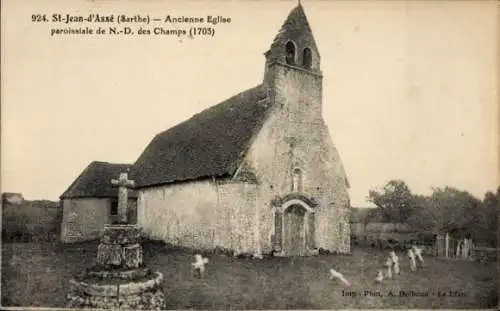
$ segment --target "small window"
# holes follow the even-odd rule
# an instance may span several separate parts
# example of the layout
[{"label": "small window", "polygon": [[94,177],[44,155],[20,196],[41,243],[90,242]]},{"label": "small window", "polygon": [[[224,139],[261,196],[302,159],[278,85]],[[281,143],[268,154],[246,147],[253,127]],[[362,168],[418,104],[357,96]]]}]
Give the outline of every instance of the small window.
[{"label": "small window", "polygon": [[294,64],[295,64],[295,46],[293,42],[289,41],[286,45],[286,63],[291,65]]},{"label": "small window", "polygon": [[343,234],[344,228],[342,227],[344,227],[342,222],[341,222],[338,224],[339,236],[342,236]]},{"label": "small window", "polygon": [[75,211],[71,211],[69,214],[68,218],[68,222],[73,222],[77,220],[78,216],[77,212]]},{"label": "small window", "polygon": [[301,192],[302,190],[302,173],[300,169],[299,168],[295,168],[293,171],[292,176],[292,192]]},{"label": "small window", "polygon": [[305,48],[303,51],[303,67],[310,69],[312,65],[312,54],[310,49],[309,48]]},{"label": "small window", "polygon": [[114,216],[118,215],[118,202],[116,200],[112,200],[111,203],[110,214]]}]

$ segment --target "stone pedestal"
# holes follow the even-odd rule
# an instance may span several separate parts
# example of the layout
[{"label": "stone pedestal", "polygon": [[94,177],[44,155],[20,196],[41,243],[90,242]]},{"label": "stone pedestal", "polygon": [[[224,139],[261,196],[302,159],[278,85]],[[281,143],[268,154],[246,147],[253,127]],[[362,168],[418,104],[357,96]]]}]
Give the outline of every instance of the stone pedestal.
[{"label": "stone pedestal", "polygon": [[134,225],[107,225],[104,230],[98,250],[97,258],[95,267],[77,276],[70,281],[71,291],[68,295],[67,307],[80,308],[129,309],[139,309],[158,310],[163,308],[165,301],[162,287],[163,275],[159,272],[154,272],[143,266],[143,251],[140,242],[141,231],[139,227]]}]

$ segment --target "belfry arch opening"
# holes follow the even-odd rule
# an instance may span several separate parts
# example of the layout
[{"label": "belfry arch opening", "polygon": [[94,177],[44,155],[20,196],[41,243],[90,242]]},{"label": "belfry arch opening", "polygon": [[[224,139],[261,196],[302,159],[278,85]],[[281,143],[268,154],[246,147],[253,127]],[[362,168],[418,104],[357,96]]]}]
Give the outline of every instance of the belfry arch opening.
[{"label": "belfry arch opening", "polygon": [[310,49],[308,48],[304,48],[303,52],[302,61],[302,65],[307,69],[311,69],[312,63],[312,53]]},{"label": "belfry arch opening", "polygon": [[291,65],[295,64],[296,52],[295,44],[292,41],[288,41],[285,47],[286,55],[286,63],[290,65]]}]

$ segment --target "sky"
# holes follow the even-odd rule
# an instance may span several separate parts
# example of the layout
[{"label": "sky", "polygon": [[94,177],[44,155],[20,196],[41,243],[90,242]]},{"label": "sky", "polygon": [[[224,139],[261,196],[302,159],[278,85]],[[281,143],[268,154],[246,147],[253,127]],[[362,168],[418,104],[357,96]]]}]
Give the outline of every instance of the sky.
[{"label": "sky", "polygon": [[[89,163],[95,160],[119,163],[133,163],[154,136],[199,112],[262,82],[264,67],[264,55],[288,14],[298,1],[101,1],[24,0],[2,2],[1,192],[20,192],[28,199],[57,199]],[[351,185],[349,192],[353,206],[369,206],[366,197],[369,190],[379,188],[392,179],[404,179],[414,193],[429,194],[432,187],[456,187],[482,198],[486,191],[495,189],[499,186],[498,69],[498,5],[493,1],[325,1],[303,0],[303,5],[320,52],[323,75],[323,115],[341,157]],[[131,36],[50,35],[50,28],[68,28],[65,24],[31,22],[32,14],[62,15],[115,14],[165,16],[222,16],[231,18],[231,23],[214,25],[215,37]],[[166,28],[186,28],[192,25],[162,25]]]}]

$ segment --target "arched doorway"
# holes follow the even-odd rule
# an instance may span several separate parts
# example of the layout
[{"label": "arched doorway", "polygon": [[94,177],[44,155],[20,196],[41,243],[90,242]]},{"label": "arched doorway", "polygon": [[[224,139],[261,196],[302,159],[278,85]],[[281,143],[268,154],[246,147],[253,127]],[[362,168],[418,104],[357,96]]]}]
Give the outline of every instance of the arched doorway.
[{"label": "arched doorway", "polygon": [[317,254],[316,243],[316,220],[314,208],[319,204],[314,199],[299,193],[291,193],[281,197],[275,197],[271,202],[274,212],[274,233],[271,237],[271,242],[273,246],[274,254],[278,256],[308,256]]},{"label": "arched doorway", "polygon": [[306,209],[301,205],[297,204],[293,204],[288,207],[284,212],[283,218],[284,222],[284,250],[285,254],[293,256],[294,255],[304,255],[305,251],[305,221]]},{"label": "arched doorway", "polygon": [[299,199],[293,199],[287,201],[282,205],[277,214],[278,219],[277,230],[281,231],[281,236],[282,254],[286,256],[303,256],[308,255],[311,249],[314,248],[314,213],[312,208],[305,202]]}]

